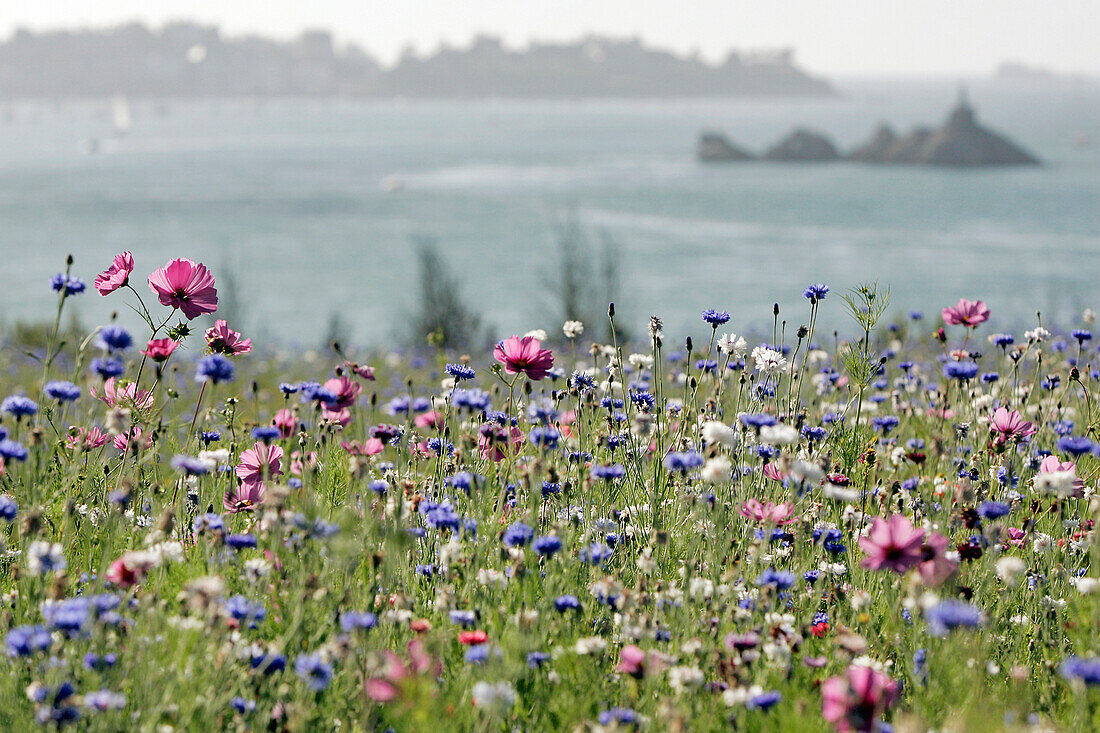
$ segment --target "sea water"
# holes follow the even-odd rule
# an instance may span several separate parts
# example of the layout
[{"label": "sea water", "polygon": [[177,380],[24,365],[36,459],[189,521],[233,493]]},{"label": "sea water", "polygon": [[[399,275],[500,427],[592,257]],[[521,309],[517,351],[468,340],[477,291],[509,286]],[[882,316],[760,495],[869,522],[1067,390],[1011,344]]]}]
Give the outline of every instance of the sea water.
[{"label": "sea water", "polygon": [[[871,279],[892,290],[892,313],[936,309],[961,297],[985,299],[1005,327],[1033,322],[1035,309],[1069,324],[1086,307],[1100,308],[1100,89],[1080,81],[1022,86],[977,81],[967,91],[981,121],[1042,157],[1044,167],[968,171],[852,164],[698,163],[692,149],[701,129],[722,131],[738,144],[759,152],[798,125],[826,133],[844,150],[862,141],[884,120],[902,133],[914,124],[939,125],[960,94],[957,80],[841,81],[841,95],[833,99],[585,101],[130,100],[130,129],[114,130],[111,100],[0,102],[0,324],[48,318],[55,300],[47,282],[73,252],[76,272],[90,283],[81,305],[86,327],[105,323],[114,310],[125,323],[137,323],[118,295],[100,299],[90,282],[117,251],[132,250],[141,276],[173,257],[191,257],[212,267],[234,326],[266,339],[319,344],[331,314],[340,313],[356,343],[392,344],[404,334],[419,302],[415,242],[433,239],[460,282],[464,298],[500,336],[540,327],[555,332],[562,322],[552,284],[560,262],[557,237],[565,221],[579,224],[589,242],[613,241],[619,256],[617,306],[628,326],[641,333],[650,315],[661,315],[669,331],[701,327],[697,313],[705,307],[730,310],[733,330],[770,328],[773,301],[793,326],[805,319],[801,291],[807,283],[825,282],[837,292]],[[845,330],[839,299],[832,297],[823,317]]]}]

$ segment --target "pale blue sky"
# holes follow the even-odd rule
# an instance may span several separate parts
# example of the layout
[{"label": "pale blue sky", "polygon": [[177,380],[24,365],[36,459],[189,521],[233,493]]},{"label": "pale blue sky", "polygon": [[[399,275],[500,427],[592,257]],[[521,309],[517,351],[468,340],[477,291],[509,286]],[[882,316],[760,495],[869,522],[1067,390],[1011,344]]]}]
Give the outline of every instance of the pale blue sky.
[{"label": "pale blue sky", "polygon": [[47,28],[110,25],[136,18],[159,26],[167,20],[184,18],[216,23],[232,35],[251,32],[286,38],[309,26],[332,29],[340,40],[354,40],[385,61],[393,60],[408,43],[425,52],[443,41],[460,46],[482,31],[503,36],[508,45],[521,46],[529,40],[571,40],[587,32],[639,36],[651,44],[683,51],[696,49],[709,58],[720,58],[727,49],[793,47],[803,67],[826,74],[926,73],[931,74],[988,73],[1004,60],[1017,60],[1069,72],[1100,73],[1100,0],[439,0],[32,0],[0,0],[0,33],[6,38],[15,27]]}]

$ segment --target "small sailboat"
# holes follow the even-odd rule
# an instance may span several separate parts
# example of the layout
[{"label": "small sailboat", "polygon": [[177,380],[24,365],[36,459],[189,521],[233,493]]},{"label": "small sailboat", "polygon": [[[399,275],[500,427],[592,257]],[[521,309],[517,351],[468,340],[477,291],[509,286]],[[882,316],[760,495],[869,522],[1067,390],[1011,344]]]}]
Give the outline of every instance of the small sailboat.
[{"label": "small sailboat", "polygon": [[130,106],[125,96],[119,95],[112,100],[112,114],[114,133],[117,136],[126,135],[130,130],[132,126],[132,115]]}]

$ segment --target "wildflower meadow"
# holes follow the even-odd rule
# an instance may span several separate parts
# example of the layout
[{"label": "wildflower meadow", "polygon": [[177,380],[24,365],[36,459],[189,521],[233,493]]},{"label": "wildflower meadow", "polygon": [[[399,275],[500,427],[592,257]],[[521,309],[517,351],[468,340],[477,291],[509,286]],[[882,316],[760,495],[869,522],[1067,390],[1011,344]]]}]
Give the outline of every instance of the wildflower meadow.
[{"label": "wildflower meadow", "polygon": [[[71,726],[87,730],[868,731],[1100,730],[1100,548],[1097,543],[1100,368],[1088,311],[1065,330],[1038,321],[996,334],[980,293],[905,315],[878,285],[810,286],[752,315],[704,309],[693,333],[666,333],[659,317],[625,325],[634,338],[620,343],[615,305],[608,307],[608,344],[585,339],[597,323],[547,324],[484,348],[352,351],[344,344],[316,357],[257,342],[220,318],[217,272],[186,258],[158,264],[124,253],[82,275],[72,260],[50,283],[58,300],[39,345],[6,341],[0,354],[0,585],[5,659],[0,676],[0,730]],[[139,328],[109,322],[75,337],[60,324],[87,298],[110,298]],[[771,317],[765,333],[741,333],[738,322]]]}]

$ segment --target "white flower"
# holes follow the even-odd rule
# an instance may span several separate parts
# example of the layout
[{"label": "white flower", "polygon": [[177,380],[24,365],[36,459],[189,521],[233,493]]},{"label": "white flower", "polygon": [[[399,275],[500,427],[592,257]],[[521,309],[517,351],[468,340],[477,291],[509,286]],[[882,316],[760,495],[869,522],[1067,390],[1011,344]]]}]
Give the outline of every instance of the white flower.
[{"label": "white flower", "polygon": [[579,655],[588,655],[601,653],[607,648],[607,643],[603,638],[594,636],[581,638],[577,640],[574,647],[574,651]]},{"label": "white flower", "polygon": [[1009,585],[1014,586],[1019,582],[1021,576],[1027,569],[1026,563],[1020,558],[1013,556],[1004,556],[997,560],[995,567],[996,576]]},{"label": "white flower", "polygon": [[40,575],[51,572],[64,570],[68,565],[64,555],[63,547],[59,544],[37,540],[30,543],[27,550],[27,569],[33,575]]},{"label": "white flower", "polygon": [[1041,342],[1051,337],[1051,333],[1042,327],[1037,327],[1036,329],[1027,331],[1025,333],[1025,338],[1029,341]]},{"label": "white flower", "polygon": [[654,358],[650,355],[639,353],[632,353],[627,358],[627,362],[632,366],[636,368],[651,368],[654,363]]},{"label": "white flower", "polygon": [[706,421],[702,427],[702,437],[705,442],[712,445],[721,445],[727,448],[736,448],[738,441],[738,435],[731,427],[719,421]]},{"label": "white flower", "polygon": [[701,470],[700,475],[703,480],[709,483],[722,483],[727,481],[731,478],[732,472],[732,465],[729,459],[725,455],[720,455],[708,460]]},{"label": "white flower", "polygon": [[825,476],[824,471],[817,464],[800,461],[794,461],[788,470],[788,475],[792,482],[799,484],[818,484]]},{"label": "white flower", "polygon": [[516,692],[509,682],[503,681],[492,683],[481,681],[475,684],[472,689],[472,701],[475,706],[495,712],[502,713],[512,708],[516,699]]},{"label": "white flower", "polygon": [[1097,593],[1100,589],[1100,582],[1097,578],[1084,577],[1080,578],[1073,578],[1070,582],[1075,586],[1079,593],[1086,595]]},{"label": "white flower", "polygon": [[747,350],[747,343],[745,339],[734,334],[724,334],[718,338],[716,345],[719,351],[730,356],[733,359],[739,359],[743,358]]},{"label": "white flower", "polygon": [[856,490],[843,487],[827,482],[822,487],[822,495],[827,498],[843,502],[853,502],[859,499],[859,495]]},{"label": "white flower", "polygon": [[676,693],[681,693],[688,689],[700,687],[705,681],[704,673],[697,667],[677,666],[669,669],[668,673],[670,686]]},{"label": "white flower", "polygon": [[756,370],[768,375],[774,375],[787,371],[789,364],[786,358],[779,352],[762,346],[758,346],[752,350],[752,358],[755,364]]},{"label": "white flower", "polygon": [[483,568],[477,572],[477,582],[484,587],[491,587],[502,588],[506,586],[508,582],[508,577],[503,573],[494,569]]},{"label": "white flower", "polygon": [[1036,533],[1032,545],[1033,551],[1040,554],[1050,551],[1054,543],[1053,539],[1050,535],[1043,533]]},{"label": "white flower", "polygon": [[568,320],[563,325],[563,335],[569,339],[574,339],[582,335],[584,331],[584,325],[581,321],[573,320]]},{"label": "white flower", "polygon": [[531,337],[541,342],[547,340],[547,335],[545,329],[534,329],[524,334],[524,338]]},{"label": "white flower", "polygon": [[1034,479],[1034,487],[1039,493],[1052,495],[1064,498],[1072,495],[1075,491],[1075,483],[1077,479],[1075,469],[1066,471],[1056,471],[1037,474]]},{"label": "white flower", "polygon": [[762,427],[760,431],[760,439],[761,443],[773,445],[788,445],[796,443],[799,439],[799,433],[794,427],[781,423]]},{"label": "white flower", "polygon": [[265,558],[251,558],[244,563],[244,574],[247,579],[252,582],[256,582],[270,574],[271,570],[271,564]]}]

